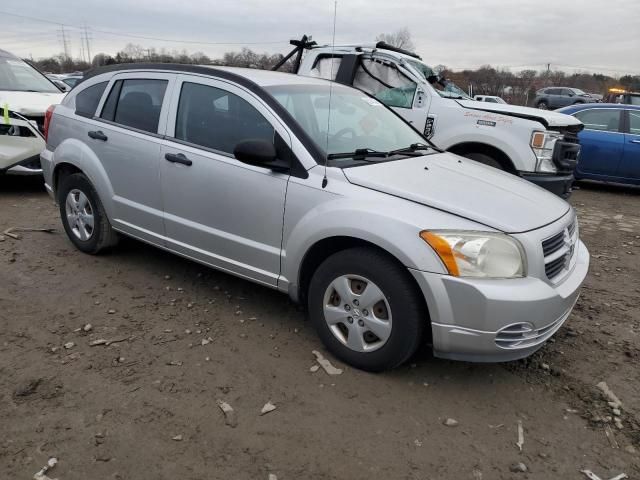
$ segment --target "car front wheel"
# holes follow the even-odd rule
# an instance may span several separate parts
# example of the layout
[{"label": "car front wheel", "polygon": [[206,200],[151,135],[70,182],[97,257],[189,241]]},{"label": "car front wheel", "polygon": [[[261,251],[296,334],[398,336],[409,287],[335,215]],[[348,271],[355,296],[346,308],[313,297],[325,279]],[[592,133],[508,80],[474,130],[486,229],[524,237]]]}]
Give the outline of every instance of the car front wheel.
[{"label": "car front wheel", "polygon": [[308,298],[309,316],[324,344],[334,355],[351,365],[367,371],[382,371],[401,365],[415,352],[421,341],[423,329],[428,320],[421,294],[405,268],[387,255],[372,248],[353,248],[333,254],[317,269],[311,281]]},{"label": "car front wheel", "polygon": [[61,178],[58,193],[58,200],[62,222],[68,237],[77,248],[83,252],[91,254],[95,254],[117,243],[117,234],[113,231],[97,193],[85,175],[81,173],[75,173]]}]

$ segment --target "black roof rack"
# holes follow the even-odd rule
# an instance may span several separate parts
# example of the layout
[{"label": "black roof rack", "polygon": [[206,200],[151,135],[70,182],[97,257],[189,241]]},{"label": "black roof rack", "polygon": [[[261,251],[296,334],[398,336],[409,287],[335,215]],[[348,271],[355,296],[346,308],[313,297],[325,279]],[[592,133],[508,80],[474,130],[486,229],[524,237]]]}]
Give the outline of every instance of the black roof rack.
[{"label": "black roof rack", "polygon": [[376,48],[388,50],[403,54],[422,60],[420,56],[419,55],[415,53],[389,44],[383,41],[380,41],[376,43]]}]

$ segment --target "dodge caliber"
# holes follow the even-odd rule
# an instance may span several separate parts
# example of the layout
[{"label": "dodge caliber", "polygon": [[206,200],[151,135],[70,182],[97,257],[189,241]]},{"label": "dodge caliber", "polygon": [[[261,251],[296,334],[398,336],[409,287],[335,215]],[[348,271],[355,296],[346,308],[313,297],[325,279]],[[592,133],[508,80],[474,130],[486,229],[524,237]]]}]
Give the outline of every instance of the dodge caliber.
[{"label": "dodge caliber", "polygon": [[363,370],[380,371],[403,364],[422,343],[430,344],[437,357],[482,362],[506,361],[526,357],[541,347],[568,319],[588,269],[589,255],[580,238],[576,213],[567,202],[528,182],[468,159],[442,152],[381,102],[351,87],[286,73],[219,67],[134,64],[93,70],[47,117],[46,147],[41,156],[47,190],[59,205],[62,223],[71,242],[80,250],[93,255],[115,245],[119,235],[126,235],[201,263],[285,293],[307,307],[309,317],[326,348],[342,360]]}]

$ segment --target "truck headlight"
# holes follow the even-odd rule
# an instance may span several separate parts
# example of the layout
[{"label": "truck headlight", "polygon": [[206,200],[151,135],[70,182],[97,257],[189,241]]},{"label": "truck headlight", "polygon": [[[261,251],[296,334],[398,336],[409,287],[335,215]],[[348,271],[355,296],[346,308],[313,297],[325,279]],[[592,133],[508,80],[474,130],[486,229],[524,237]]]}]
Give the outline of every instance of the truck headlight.
[{"label": "truck headlight", "polygon": [[553,173],[557,172],[557,168],[553,161],[553,152],[557,141],[563,138],[562,134],[557,132],[543,131],[535,131],[532,135],[530,145],[537,159],[536,166],[536,172]]},{"label": "truck headlight", "polygon": [[505,234],[488,232],[439,230],[431,231],[420,231],[420,237],[434,249],[451,275],[461,277],[504,278],[516,278],[525,276],[525,253],[520,243],[515,239]]}]

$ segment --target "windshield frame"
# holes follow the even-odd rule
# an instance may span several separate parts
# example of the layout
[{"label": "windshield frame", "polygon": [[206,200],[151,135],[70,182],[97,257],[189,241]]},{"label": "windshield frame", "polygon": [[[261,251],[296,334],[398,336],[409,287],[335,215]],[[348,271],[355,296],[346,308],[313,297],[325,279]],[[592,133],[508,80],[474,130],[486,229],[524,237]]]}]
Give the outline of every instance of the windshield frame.
[{"label": "windshield frame", "polygon": [[[279,115],[292,130],[294,132],[302,132],[308,141],[312,143],[315,151],[321,153],[320,159],[314,156],[315,164],[331,167],[344,168],[348,168],[356,166],[363,166],[400,160],[415,157],[415,155],[406,155],[402,153],[395,154],[387,157],[381,157],[377,159],[366,158],[361,160],[352,158],[342,159],[327,159],[329,152],[325,152],[325,147],[317,144],[310,134],[286,108],[276,97],[273,93],[285,92],[291,89],[314,87],[320,87],[329,88],[329,85],[325,86],[319,83],[317,84],[282,84],[263,86],[263,90],[267,93],[280,108],[282,113]],[[368,93],[349,86],[338,84],[334,84],[330,87],[334,89],[342,89],[345,91],[352,91],[354,95],[367,97],[379,104],[375,108],[383,108],[392,113],[403,124],[419,137],[421,142],[430,147],[431,151],[425,155],[444,152],[434,144],[421,132],[406,120],[392,108],[386,105],[374,96]],[[310,148],[304,141],[306,149]],[[295,128],[291,128],[291,124],[295,125]],[[409,145],[404,145],[401,147],[409,147]]]}]

